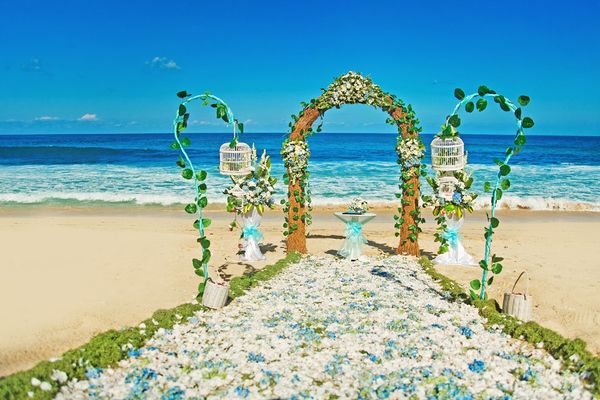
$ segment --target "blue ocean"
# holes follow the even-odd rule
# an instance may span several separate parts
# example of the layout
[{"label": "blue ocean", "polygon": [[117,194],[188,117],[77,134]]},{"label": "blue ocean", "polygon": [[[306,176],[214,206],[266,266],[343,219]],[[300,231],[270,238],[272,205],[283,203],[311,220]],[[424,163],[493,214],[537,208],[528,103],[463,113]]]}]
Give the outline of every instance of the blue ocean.
[{"label": "blue ocean", "polygon": [[[192,184],[179,176],[180,170],[175,164],[179,152],[169,148],[172,138],[171,134],[92,134],[78,135],[0,135],[0,205],[36,204],[111,204],[168,205],[186,203],[193,197]],[[512,186],[503,199],[503,208],[544,210],[600,211],[600,137],[554,136],[530,136],[522,152],[513,158]],[[309,138],[311,153],[310,167],[313,201],[316,205],[347,203],[352,197],[361,196],[374,203],[394,203],[399,173],[395,151],[395,134],[335,133],[324,132]],[[475,179],[474,190],[481,193],[484,181],[493,179],[497,170],[494,159],[502,157],[513,137],[506,135],[462,135],[468,154],[468,167]],[[209,172],[209,202],[224,203],[223,191],[230,179],[218,173],[219,146],[231,139],[228,133],[190,134],[192,146],[189,152],[196,166]],[[243,135],[242,141],[255,144],[260,153],[264,148],[272,156],[274,177],[282,178],[283,166],[279,150],[286,135],[273,133]],[[277,185],[278,198],[285,197],[286,189],[280,181]],[[482,194],[477,207],[485,207],[489,201]],[[425,134],[422,139],[428,145],[434,136]],[[423,181],[422,190],[428,191],[428,184]]]}]

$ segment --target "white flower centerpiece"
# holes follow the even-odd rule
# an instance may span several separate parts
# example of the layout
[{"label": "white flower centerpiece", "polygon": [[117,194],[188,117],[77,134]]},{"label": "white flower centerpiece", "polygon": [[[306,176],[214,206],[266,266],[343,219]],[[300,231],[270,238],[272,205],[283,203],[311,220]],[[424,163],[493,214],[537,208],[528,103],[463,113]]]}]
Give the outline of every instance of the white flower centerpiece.
[{"label": "white flower centerpiece", "polygon": [[351,202],[348,207],[349,212],[359,214],[364,214],[369,208],[368,202],[360,197],[355,197]]},{"label": "white flower centerpiece", "polygon": [[[234,213],[242,216],[243,224],[241,238],[243,240],[242,247],[242,259],[245,261],[251,261],[264,260],[265,257],[260,250],[259,245],[263,237],[262,233],[258,230],[265,208],[273,208],[274,202],[272,197],[277,179],[271,176],[271,160],[264,150],[259,161],[253,168],[251,173],[241,178],[236,178],[232,177],[232,183],[224,192],[227,196],[227,210]],[[237,226],[235,219],[230,225],[231,230]],[[256,160],[256,153],[253,148],[253,159]]]}]

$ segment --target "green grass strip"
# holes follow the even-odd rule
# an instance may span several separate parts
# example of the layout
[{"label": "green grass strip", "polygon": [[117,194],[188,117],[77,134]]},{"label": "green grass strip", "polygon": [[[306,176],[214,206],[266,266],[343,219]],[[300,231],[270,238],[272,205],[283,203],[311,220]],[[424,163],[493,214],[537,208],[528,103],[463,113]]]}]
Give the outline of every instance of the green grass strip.
[{"label": "green grass strip", "polygon": [[[10,400],[17,399],[28,399],[27,392],[32,391],[35,399],[52,399],[60,389],[61,385],[50,378],[54,369],[65,372],[69,379],[84,379],[87,369],[91,367],[104,369],[111,366],[115,366],[119,361],[128,357],[127,350],[121,349],[130,343],[136,349],[144,346],[147,340],[151,338],[159,328],[171,329],[176,323],[184,323],[199,310],[210,310],[200,304],[193,304],[187,303],[168,310],[157,310],[152,317],[142,322],[146,325],[144,334],[140,333],[140,327],[132,327],[119,330],[110,330],[93,337],[88,343],[64,353],[60,360],[54,362],[42,361],[32,368],[0,379],[0,399]],[[279,273],[288,265],[299,261],[301,257],[298,253],[291,253],[284,258],[252,274],[234,278],[230,282],[230,298],[237,298],[262,281],[266,281]],[[52,390],[44,391],[31,385],[32,377],[52,384]]]},{"label": "green grass strip", "polygon": [[543,348],[555,358],[561,360],[567,368],[581,374],[592,387],[591,390],[595,398],[600,398],[600,358],[595,356],[586,349],[586,343],[580,339],[569,339],[550,329],[544,327],[533,321],[524,322],[500,312],[500,307],[495,299],[473,300],[458,283],[438,272],[431,261],[426,257],[421,257],[419,262],[425,272],[433,278],[443,289],[449,293],[453,300],[462,301],[478,308],[480,315],[488,320],[485,326],[499,325],[506,334],[514,338],[524,340],[534,345],[543,342]]}]

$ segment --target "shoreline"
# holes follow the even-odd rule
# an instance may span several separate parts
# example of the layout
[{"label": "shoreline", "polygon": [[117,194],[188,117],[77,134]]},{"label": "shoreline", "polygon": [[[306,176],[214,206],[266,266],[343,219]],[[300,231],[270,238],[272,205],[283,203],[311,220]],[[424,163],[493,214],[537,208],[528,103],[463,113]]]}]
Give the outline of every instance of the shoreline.
[{"label": "shoreline", "polygon": [[[198,282],[190,261],[198,255],[197,234],[191,225],[195,216],[187,214],[179,207],[112,207],[21,207],[0,209],[0,239],[5,250],[0,255],[0,282],[8,283],[0,291],[0,309],[4,317],[0,332],[0,376],[30,367],[40,360],[59,356],[65,351],[87,342],[96,333],[137,324],[158,309],[173,307],[194,299]],[[503,274],[497,276],[489,295],[501,303],[503,291],[510,289],[519,272],[525,268],[531,276],[530,290],[535,302],[534,320],[570,338],[579,337],[587,341],[589,350],[598,355],[600,350],[600,273],[589,250],[595,247],[595,235],[600,225],[600,213],[513,210],[499,210],[501,224],[494,238],[493,251],[505,258]],[[205,216],[214,220],[206,233],[212,243],[213,257],[209,267],[212,276],[227,279],[256,271],[285,256],[285,242],[282,233],[283,214],[280,209],[266,211],[261,228],[265,236],[262,248],[268,260],[252,264],[240,262],[236,255],[239,231],[231,232],[226,227],[234,216],[213,203],[206,210]],[[343,238],[343,225],[331,214],[340,207],[315,207],[307,245],[311,254],[335,254]],[[397,245],[393,224],[394,207],[374,208],[377,218],[365,226],[365,235],[369,241],[364,250],[367,255],[376,257],[389,255]],[[486,219],[484,210],[468,216],[461,232],[466,249],[478,260],[483,251],[483,227]],[[479,267],[436,267],[442,273],[467,288],[470,280],[481,276]],[[435,226],[429,210],[423,213],[427,220],[419,240],[424,255],[431,257],[438,249],[432,238]]]}]

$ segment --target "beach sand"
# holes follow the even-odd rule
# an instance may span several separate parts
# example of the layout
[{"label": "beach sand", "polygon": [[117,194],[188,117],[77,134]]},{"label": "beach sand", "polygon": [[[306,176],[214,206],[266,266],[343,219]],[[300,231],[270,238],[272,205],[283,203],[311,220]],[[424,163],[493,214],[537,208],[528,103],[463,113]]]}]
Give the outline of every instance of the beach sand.
[{"label": "beach sand", "polygon": [[[67,350],[87,342],[94,334],[113,328],[135,325],[160,308],[169,308],[193,299],[199,279],[193,273],[191,258],[198,257],[199,251],[192,223],[194,218],[180,210],[166,207],[28,207],[5,207],[0,212],[0,313],[0,377],[30,367],[41,360],[59,356]],[[502,302],[502,294],[509,289],[519,273],[525,269],[531,277],[530,292],[534,299],[534,320],[567,336],[583,338],[597,355],[600,351],[600,263],[594,254],[599,243],[596,234],[600,225],[600,213],[580,213],[500,210],[501,224],[494,237],[493,252],[505,257],[504,270],[491,287],[491,296]],[[210,270],[226,279],[258,269],[283,257],[285,252],[282,230],[283,214],[278,210],[267,211],[263,224],[265,261],[249,264],[238,261],[237,253],[239,231],[231,232],[226,228],[232,215],[210,208],[206,214],[214,221],[207,231],[213,254]],[[341,244],[344,227],[331,213],[337,209],[321,207],[315,211],[308,246],[310,252],[334,254]],[[364,252],[369,255],[387,254],[398,246],[393,229],[392,208],[374,210],[379,216],[365,227],[365,234],[370,241]],[[462,232],[466,249],[478,259],[483,255],[485,213],[479,212],[468,216]],[[445,274],[467,286],[469,281],[481,276],[479,267],[439,267]],[[428,212],[420,242],[425,255],[433,255],[438,247],[433,241],[434,223]]]}]

